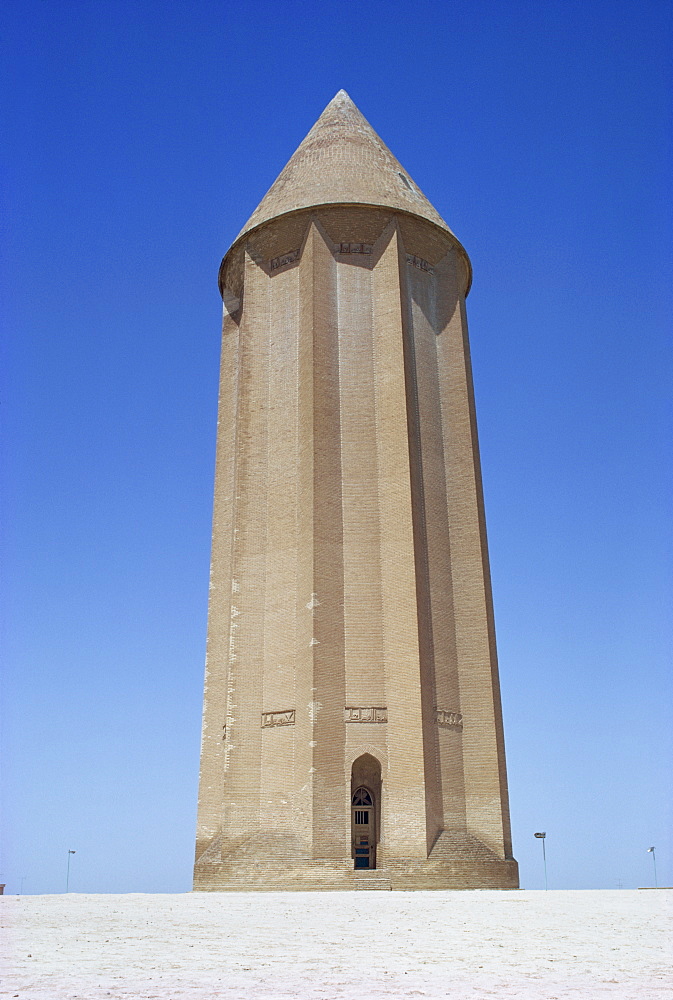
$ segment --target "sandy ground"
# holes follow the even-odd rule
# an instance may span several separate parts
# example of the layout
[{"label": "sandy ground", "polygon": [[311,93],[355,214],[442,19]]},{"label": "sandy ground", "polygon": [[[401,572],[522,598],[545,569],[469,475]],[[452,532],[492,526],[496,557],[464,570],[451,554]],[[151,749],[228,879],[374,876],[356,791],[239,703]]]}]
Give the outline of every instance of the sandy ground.
[{"label": "sandy ground", "polygon": [[673,998],[671,911],[673,891],[345,892],[1,896],[4,972],[0,996],[29,1000],[130,1000],[215,1000],[219,998],[309,998],[313,1000],[378,1000],[382,998],[525,998],[529,1000]]}]

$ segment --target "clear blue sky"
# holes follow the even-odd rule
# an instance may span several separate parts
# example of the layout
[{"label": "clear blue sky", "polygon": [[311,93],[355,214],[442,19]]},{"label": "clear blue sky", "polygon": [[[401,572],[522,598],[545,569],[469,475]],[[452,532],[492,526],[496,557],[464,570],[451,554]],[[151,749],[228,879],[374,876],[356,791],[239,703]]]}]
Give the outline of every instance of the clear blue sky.
[{"label": "clear blue sky", "polygon": [[537,830],[546,830],[550,888],[630,887],[652,884],[651,845],[656,845],[660,884],[673,884],[671,841],[671,621],[670,280],[670,6],[650,0],[310,3],[9,0],[2,17],[4,231],[2,319],[4,771],[5,837],[1,873],[9,891],[63,892],[68,849],[74,849],[70,888],[76,891],[181,891],[190,888],[202,697],[221,306],[215,279],[222,254],[328,101],[343,86],[457,234],[471,255],[476,278],[468,301],[500,656],[515,850],[526,889],[544,885]]}]

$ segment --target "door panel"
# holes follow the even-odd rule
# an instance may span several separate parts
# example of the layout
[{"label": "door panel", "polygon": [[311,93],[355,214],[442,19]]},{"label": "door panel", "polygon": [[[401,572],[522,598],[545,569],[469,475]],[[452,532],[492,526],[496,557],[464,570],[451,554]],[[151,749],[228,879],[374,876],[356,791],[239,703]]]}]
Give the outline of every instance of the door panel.
[{"label": "door panel", "polygon": [[352,796],[352,851],[355,869],[372,869],[376,867],[375,851],[376,841],[375,819],[376,815],[373,792],[361,785]]}]

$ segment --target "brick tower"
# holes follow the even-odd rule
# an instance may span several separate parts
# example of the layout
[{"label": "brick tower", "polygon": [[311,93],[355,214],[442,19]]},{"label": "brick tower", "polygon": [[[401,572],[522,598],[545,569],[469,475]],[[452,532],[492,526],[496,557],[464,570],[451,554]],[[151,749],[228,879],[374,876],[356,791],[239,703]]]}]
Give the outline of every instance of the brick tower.
[{"label": "brick tower", "polygon": [[224,309],[205,698],[194,888],[198,889],[415,888],[517,887],[517,865],[512,857],[500,698],[465,306],[472,270],[462,245],[342,90],[312,128],[225,256],[219,273]]}]

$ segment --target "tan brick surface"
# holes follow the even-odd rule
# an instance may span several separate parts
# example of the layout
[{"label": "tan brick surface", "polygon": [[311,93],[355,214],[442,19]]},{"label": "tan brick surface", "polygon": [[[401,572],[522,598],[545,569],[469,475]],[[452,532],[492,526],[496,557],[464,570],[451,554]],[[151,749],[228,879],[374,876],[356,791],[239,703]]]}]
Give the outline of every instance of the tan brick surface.
[{"label": "tan brick surface", "polygon": [[[513,887],[517,884],[516,862],[511,858],[504,751],[481,485],[464,303],[472,273],[464,249],[342,91],[309,134],[224,259],[219,276],[225,304],[195,888]],[[354,872],[351,847],[351,780],[369,782],[377,799],[377,870]]]}]

